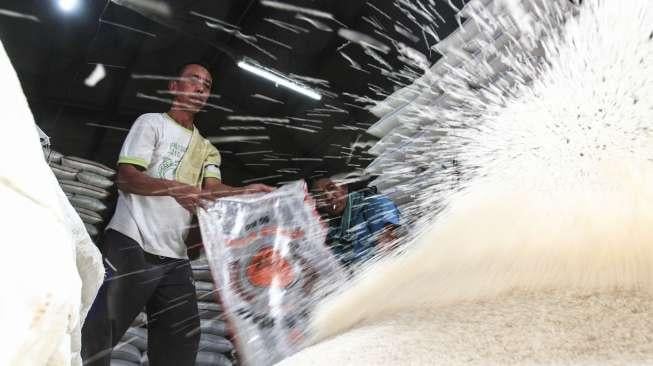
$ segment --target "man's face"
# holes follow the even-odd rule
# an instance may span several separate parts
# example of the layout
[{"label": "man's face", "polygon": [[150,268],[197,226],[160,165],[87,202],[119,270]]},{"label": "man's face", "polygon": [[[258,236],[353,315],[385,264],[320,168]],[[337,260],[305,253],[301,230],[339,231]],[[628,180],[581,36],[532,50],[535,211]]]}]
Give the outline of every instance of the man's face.
[{"label": "man's face", "polygon": [[324,178],[317,181],[314,185],[313,190],[316,197],[317,207],[320,212],[325,213],[331,217],[341,215],[345,208],[348,190],[342,185],[338,185],[329,179]]},{"label": "man's face", "polygon": [[178,80],[172,81],[169,85],[170,92],[173,94],[175,103],[177,108],[182,109],[189,110],[196,113],[202,109],[206,102],[210,94],[212,85],[212,78],[209,72],[200,65],[192,64],[185,67]]}]

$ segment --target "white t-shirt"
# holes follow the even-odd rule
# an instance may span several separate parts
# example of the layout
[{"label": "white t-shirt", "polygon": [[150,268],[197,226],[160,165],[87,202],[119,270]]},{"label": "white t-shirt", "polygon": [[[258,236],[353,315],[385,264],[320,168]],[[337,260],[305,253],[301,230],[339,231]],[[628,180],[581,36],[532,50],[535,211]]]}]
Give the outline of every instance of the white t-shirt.
[{"label": "white t-shirt", "polygon": [[[107,227],[116,230],[138,242],[147,253],[173,258],[187,258],[185,240],[192,217],[190,213],[169,196],[145,196],[128,193],[119,190],[119,195],[115,213]],[[153,178],[174,180],[176,170],[186,151],[193,132],[185,128],[164,113],[148,113],[140,116],[134,123],[123,145],[118,162],[136,165],[145,168],[144,173]],[[210,165],[205,167],[204,177],[221,178],[218,166]]]}]

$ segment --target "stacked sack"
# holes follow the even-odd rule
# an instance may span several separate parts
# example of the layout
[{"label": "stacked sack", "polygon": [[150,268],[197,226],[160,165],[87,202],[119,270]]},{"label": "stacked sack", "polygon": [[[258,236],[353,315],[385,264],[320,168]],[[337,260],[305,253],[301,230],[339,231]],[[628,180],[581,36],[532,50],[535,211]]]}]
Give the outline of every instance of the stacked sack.
[{"label": "stacked sack", "polygon": [[220,305],[216,302],[217,298],[217,294],[209,267],[205,260],[198,260],[191,263],[196,290],[200,320],[200,329],[201,335],[198,355],[196,361],[196,366],[207,366],[211,365],[222,366],[230,366],[235,363],[235,353],[233,344],[228,338],[229,334],[227,325]]},{"label": "stacked sack", "polygon": [[44,152],[49,165],[64,192],[84,223],[89,235],[95,239],[102,230],[108,208],[107,202],[113,191],[114,183],[112,179],[116,174],[115,170],[96,162],[72,156],[64,156],[60,153],[49,149]]},{"label": "stacked sack", "polygon": [[[189,336],[200,332],[200,342],[195,366],[231,366],[236,364],[234,346],[228,338],[229,334],[227,326],[224,320],[222,309],[216,302],[216,292],[208,265],[204,262],[193,262],[192,266],[197,296],[200,321],[200,329],[193,329],[188,332]],[[147,354],[147,324],[145,312],[140,314],[122,338],[120,343],[113,350],[111,356],[111,366],[149,366]]]},{"label": "stacked sack", "polygon": [[[144,360],[147,364],[146,358],[147,342],[147,330],[137,317],[137,320],[126,332],[120,341],[112,351],[111,356],[110,366],[140,366]],[[140,318],[144,316],[143,312],[139,317]]]}]

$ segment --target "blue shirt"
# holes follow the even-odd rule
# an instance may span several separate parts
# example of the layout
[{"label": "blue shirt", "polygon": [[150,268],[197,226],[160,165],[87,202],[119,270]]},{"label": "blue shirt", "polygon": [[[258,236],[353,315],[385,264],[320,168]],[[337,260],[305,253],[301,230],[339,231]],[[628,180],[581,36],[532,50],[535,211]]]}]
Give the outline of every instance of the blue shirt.
[{"label": "blue shirt", "polygon": [[400,225],[400,213],[392,201],[383,195],[355,192],[348,195],[346,206],[339,221],[335,220],[331,222],[327,237],[327,242],[335,254],[343,264],[348,265],[370,258],[374,256],[378,236],[387,225]]}]

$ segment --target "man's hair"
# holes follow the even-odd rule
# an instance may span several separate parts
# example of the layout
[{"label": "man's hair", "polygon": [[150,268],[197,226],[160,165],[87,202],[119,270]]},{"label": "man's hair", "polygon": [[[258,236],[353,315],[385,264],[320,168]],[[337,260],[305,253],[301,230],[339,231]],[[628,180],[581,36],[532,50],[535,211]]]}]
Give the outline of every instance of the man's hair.
[{"label": "man's hair", "polygon": [[190,65],[198,65],[204,67],[212,76],[212,71],[210,66],[207,62],[200,60],[192,60],[183,63],[176,67],[175,72],[175,76],[181,76],[186,68]]},{"label": "man's hair", "polygon": [[312,191],[315,189],[317,182],[324,179],[328,179],[331,180],[330,176],[325,175],[321,175],[317,174],[319,175],[314,175],[310,177],[305,178],[306,183],[309,190]]},{"label": "man's hair", "polygon": [[[350,181],[347,183],[338,184],[346,188],[349,193],[361,191],[362,192],[370,192],[374,194],[378,192],[377,186],[371,186],[368,184],[378,176],[372,176],[365,179]],[[318,181],[326,179],[334,181],[332,176],[325,175],[321,176],[314,176],[304,179],[306,180],[309,191],[314,191]]]}]

